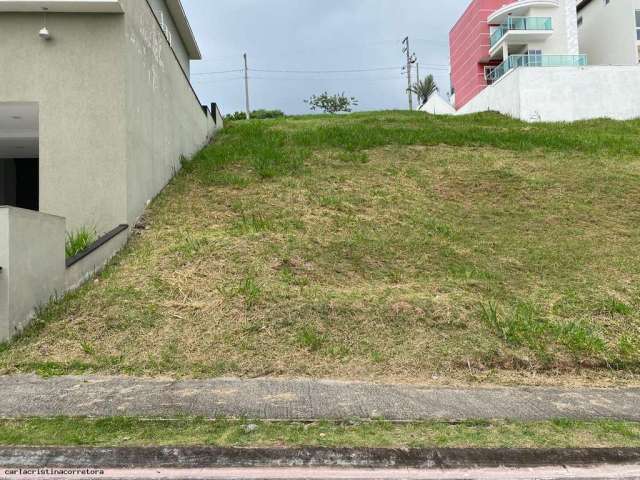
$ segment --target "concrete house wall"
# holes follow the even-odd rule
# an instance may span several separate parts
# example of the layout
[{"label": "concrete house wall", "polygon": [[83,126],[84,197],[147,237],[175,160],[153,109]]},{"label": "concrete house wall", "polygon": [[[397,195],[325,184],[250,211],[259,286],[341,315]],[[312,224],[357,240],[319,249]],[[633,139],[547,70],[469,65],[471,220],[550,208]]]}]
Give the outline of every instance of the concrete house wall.
[{"label": "concrete house wall", "polygon": [[[126,243],[130,230],[150,200],[159,193],[181,166],[180,159],[191,156],[207,143],[223,123],[219,113],[203,108],[189,81],[189,60],[201,57],[178,0],[126,0],[66,1],[61,8],[70,9],[82,4],[88,13],[49,12],[46,20],[52,39],[44,42],[38,35],[44,18],[39,11],[15,13],[12,9],[15,2],[0,1],[0,104],[37,104],[39,137],[39,212],[0,206],[0,342],[11,339],[28,324],[37,308],[90,278]],[[95,228],[101,239],[90,248],[71,259],[65,259],[65,234],[83,226]],[[164,29],[159,15],[165,5]],[[174,24],[170,12],[181,15]],[[94,8],[103,8],[110,13],[96,13]]]},{"label": "concrete house wall", "polygon": [[40,133],[40,211],[67,218],[67,229],[72,230],[82,225],[93,225],[103,231],[120,223],[126,218],[126,147],[127,125],[125,119],[125,59],[124,16],[111,14],[48,14],[47,24],[54,38],[48,42],[41,41],[37,34],[42,25],[42,15],[29,13],[0,13],[0,102],[38,102]]},{"label": "concrete house wall", "polygon": [[190,75],[190,61],[188,52],[178,30],[175,22],[166,3],[166,0],[149,0],[149,4],[151,7],[158,20],[165,23],[166,27],[170,33],[171,45],[183,69],[187,75]]},{"label": "concrete house wall", "polygon": [[[20,209],[0,206],[0,265],[2,269],[0,277],[0,341],[10,339],[22,330],[34,316],[38,307],[44,306],[48,301],[62,293],[64,289],[64,263],[65,222],[63,218]],[[47,240],[42,242],[33,242],[33,238],[42,238]]]},{"label": "concrete house wall", "polygon": [[180,167],[180,158],[192,156],[215,132],[216,126],[211,115],[205,115],[188,79],[189,55],[167,9],[163,15],[173,41],[170,46],[155,14],[166,6],[163,0],[119,0],[125,14],[49,13],[46,21],[53,39],[45,43],[37,35],[43,20],[41,14],[0,12],[0,63],[9,67],[0,69],[0,102],[37,102],[39,106],[40,146],[40,212],[66,217],[68,232],[84,226],[96,228],[99,235],[123,223],[132,225],[142,212],[145,206],[167,183]]},{"label": "concrete house wall", "polygon": [[[158,18],[151,15],[145,0],[122,0],[124,10],[126,47],[125,52],[126,103],[127,139],[126,143],[127,169],[126,177],[127,191],[127,215],[117,223],[133,224],[148,203],[169,181],[179,169],[181,157],[189,157],[198,151],[215,132],[216,126],[212,117],[203,113],[200,103],[179,63],[180,51],[184,51],[184,47],[174,51],[169,45],[158,23]],[[177,33],[172,38],[173,46],[183,45]]]},{"label": "concrete house wall", "polygon": [[578,14],[582,19],[582,24],[579,29],[580,52],[588,55],[590,64],[607,65],[633,65],[638,63],[638,56],[635,17],[635,10],[640,8],[640,0],[611,0],[608,5],[601,0],[593,0],[587,3],[583,3]]}]

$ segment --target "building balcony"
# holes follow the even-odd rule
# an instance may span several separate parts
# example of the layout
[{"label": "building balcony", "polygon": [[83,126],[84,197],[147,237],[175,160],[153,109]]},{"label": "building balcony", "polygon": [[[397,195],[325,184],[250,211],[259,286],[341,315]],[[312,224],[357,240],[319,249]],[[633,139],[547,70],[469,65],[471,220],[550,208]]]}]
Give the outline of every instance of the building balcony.
[{"label": "building balcony", "polygon": [[539,11],[541,9],[547,9],[554,10],[560,6],[560,0],[519,0],[517,1],[506,5],[490,14],[487,19],[488,23],[494,25],[502,24],[507,22],[508,17],[512,16],[517,17],[522,17],[529,16],[532,8],[534,8]]},{"label": "building balcony", "polygon": [[541,41],[545,40],[553,34],[553,26],[551,17],[508,17],[506,22],[496,29],[492,34],[490,38],[490,49],[489,54],[492,59],[498,57],[504,44],[511,45],[525,45],[532,42]]},{"label": "building balcony", "polygon": [[490,41],[491,48],[498,45],[508,33],[515,31],[516,32],[539,32],[552,33],[553,29],[551,17],[509,17],[506,22],[496,29],[491,36]]},{"label": "building balcony", "polygon": [[487,75],[487,83],[492,84],[498,81],[506,74],[512,70],[522,67],[550,67],[579,66],[586,66],[588,63],[586,55],[511,55],[501,64],[489,71]]}]

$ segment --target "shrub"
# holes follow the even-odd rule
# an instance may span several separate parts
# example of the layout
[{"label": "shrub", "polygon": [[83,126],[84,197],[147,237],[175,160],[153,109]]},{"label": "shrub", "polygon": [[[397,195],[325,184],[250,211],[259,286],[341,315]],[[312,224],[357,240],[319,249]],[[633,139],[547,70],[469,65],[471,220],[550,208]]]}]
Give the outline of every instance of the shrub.
[{"label": "shrub", "polygon": [[[285,116],[284,112],[280,110],[270,110],[260,109],[251,112],[251,119],[266,119],[281,118]],[[225,120],[230,121],[237,121],[246,120],[246,112],[234,112],[236,113],[226,115]]]},{"label": "shrub", "polygon": [[314,95],[308,100],[304,100],[309,106],[312,111],[320,110],[325,113],[333,114],[343,112],[347,113],[352,111],[353,107],[358,106],[358,100],[354,97],[349,97],[345,95],[345,93],[333,95],[329,95],[327,91],[319,95]]},{"label": "shrub", "polygon": [[284,112],[280,110],[267,110],[262,109],[258,110],[252,111],[251,116],[252,119],[264,119],[281,118],[285,116]]},{"label": "shrub", "polygon": [[246,120],[246,113],[244,112],[236,112],[232,114],[228,114],[225,116],[225,120],[230,121]]}]

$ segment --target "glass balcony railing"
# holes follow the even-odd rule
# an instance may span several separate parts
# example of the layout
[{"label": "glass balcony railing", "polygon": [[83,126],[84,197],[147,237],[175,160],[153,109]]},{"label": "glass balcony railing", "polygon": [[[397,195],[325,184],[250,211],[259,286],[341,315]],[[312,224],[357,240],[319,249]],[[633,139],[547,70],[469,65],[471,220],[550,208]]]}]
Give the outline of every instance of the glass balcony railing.
[{"label": "glass balcony railing", "polygon": [[552,17],[517,17],[513,16],[508,18],[506,22],[498,27],[492,34],[490,38],[491,47],[495,46],[509,31],[524,31],[528,30],[547,31],[552,31]]},{"label": "glass balcony railing", "polygon": [[487,79],[490,84],[494,83],[511,70],[521,67],[550,67],[573,66],[585,66],[588,64],[586,55],[547,55],[528,54],[524,55],[510,55],[507,60],[491,70],[487,75]]}]

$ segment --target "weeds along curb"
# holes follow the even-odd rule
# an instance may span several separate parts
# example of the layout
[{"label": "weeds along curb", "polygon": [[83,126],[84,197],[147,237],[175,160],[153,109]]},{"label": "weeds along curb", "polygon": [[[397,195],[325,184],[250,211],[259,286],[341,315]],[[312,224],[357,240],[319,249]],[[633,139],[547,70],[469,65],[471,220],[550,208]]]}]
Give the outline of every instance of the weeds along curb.
[{"label": "weeds along curb", "polygon": [[62,467],[71,468],[97,467],[104,468],[171,468],[256,467],[350,467],[439,469],[515,467],[528,468],[563,465],[573,467],[586,467],[604,465],[640,464],[640,448],[574,449],[403,449],[295,448],[232,448],[198,447],[180,448],[170,447],[100,448],[78,448],[0,447],[0,466],[8,468]]}]

